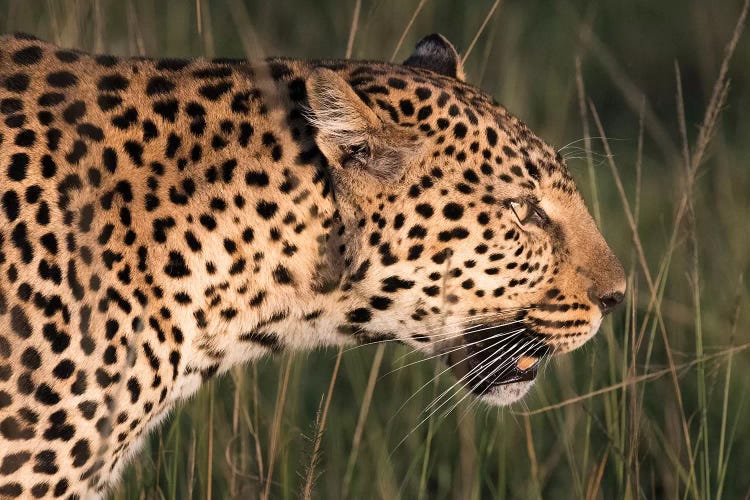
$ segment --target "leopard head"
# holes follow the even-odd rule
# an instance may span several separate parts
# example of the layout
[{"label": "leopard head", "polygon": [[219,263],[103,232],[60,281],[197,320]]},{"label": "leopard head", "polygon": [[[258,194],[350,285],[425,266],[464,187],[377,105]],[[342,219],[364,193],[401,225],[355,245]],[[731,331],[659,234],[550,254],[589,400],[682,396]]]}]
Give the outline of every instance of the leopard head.
[{"label": "leopard head", "polygon": [[317,144],[330,165],[339,216],[337,230],[329,245],[343,265],[342,289],[346,291],[346,323],[340,328],[362,338],[392,337],[430,355],[443,358],[462,386],[492,404],[503,405],[521,398],[532,385],[542,359],[580,347],[597,332],[604,316],[623,300],[626,282],[623,268],[603,238],[579,194],[563,159],[522,123],[478,89],[465,83],[457,51],[441,35],[432,35],[422,40],[403,65],[363,65],[344,72],[318,67],[308,79],[310,115],[317,132]]}]

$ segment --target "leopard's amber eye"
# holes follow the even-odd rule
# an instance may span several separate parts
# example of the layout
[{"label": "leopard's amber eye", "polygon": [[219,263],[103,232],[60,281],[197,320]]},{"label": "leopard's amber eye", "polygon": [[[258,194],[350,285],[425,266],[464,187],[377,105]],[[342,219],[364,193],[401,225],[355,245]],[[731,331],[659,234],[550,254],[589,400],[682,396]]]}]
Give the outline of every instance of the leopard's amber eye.
[{"label": "leopard's amber eye", "polygon": [[530,199],[515,199],[507,202],[507,207],[511,209],[517,219],[518,224],[522,226],[532,224],[544,229],[549,223],[549,219],[546,213],[539,206],[537,201]]},{"label": "leopard's amber eye", "polygon": [[509,205],[517,219],[519,224],[523,225],[528,221],[533,212],[533,208],[531,207],[529,203],[523,200],[510,201]]}]

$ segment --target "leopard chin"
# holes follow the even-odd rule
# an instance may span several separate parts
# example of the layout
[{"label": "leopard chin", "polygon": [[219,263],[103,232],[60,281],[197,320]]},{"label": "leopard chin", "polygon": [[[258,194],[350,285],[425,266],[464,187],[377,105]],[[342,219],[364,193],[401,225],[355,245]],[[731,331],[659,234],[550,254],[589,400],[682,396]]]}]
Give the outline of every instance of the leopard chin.
[{"label": "leopard chin", "polygon": [[524,397],[532,387],[538,374],[538,369],[546,359],[552,354],[553,350],[543,338],[517,321],[488,328],[470,330],[463,335],[459,342],[443,348],[444,360],[459,384],[476,397],[493,406],[506,406]]},{"label": "leopard chin", "polygon": [[480,373],[479,375],[473,376],[464,365],[469,364],[465,358],[457,362],[454,355],[452,360],[449,354],[448,363],[456,379],[476,398],[492,406],[507,406],[524,398],[533,386],[538,374],[538,367],[541,361],[541,357],[529,356],[520,356],[513,362],[513,366],[506,370],[499,370],[489,374]]},{"label": "leopard chin", "polygon": [[534,385],[535,379],[524,381],[494,386],[488,389],[486,392],[479,396],[480,400],[492,406],[508,406],[524,398]]}]

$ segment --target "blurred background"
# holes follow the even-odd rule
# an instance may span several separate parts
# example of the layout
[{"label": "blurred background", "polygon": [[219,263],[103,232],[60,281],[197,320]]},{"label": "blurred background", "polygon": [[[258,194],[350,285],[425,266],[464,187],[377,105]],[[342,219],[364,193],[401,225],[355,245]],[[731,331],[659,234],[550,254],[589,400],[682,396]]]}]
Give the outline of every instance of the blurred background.
[{"label": "blurred background", "polygon": [[731,42],[747,2],[740,0],[504,0],[319,0],[314,2],[230,0],[0,0],[0,26],[5,32],[24,31],[65,46],[120,55],[255,57],[270,55],[404,60],[418,39],[434,31],[446,35],[465,56],[466,79],[491,94],[563,154],[605,236],[629,272],[629,299],[585,348],[551,363],[525,402],[506,409],[486,408],[457,392],[439,412],[424,411],[434,399],[452,388],[453,380],[432,361],[422,362],[405,348],[385,345],[310,353],[266,359],[213,381],[167,419],[127,470],[113,498],[421,498],[428,499],[533,498],[749,498],[750,435],[747,380],[750,375],[750,292],[745,275],[750,261],[750,35]]}]

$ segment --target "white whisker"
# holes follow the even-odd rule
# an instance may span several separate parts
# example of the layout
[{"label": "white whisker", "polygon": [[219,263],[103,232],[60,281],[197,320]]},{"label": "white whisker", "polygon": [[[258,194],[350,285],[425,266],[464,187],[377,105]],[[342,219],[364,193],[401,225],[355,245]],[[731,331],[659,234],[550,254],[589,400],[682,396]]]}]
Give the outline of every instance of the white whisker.
[{"label": "white whisker", "polygon": [[[455,322],[411,333],[412,336],[421,335],[425,335],[432,332],[438,332],[443,329],[453,327],[479,319],[486,318],[500,317],[519,312],[532,310],[537,306],[529,306],[531,307],[514,308],[501,311],[484,313],[471,316],[466,316]],[[356,349],[373,345],[394,342],[404,343],[405,338],[397,337],[392,338],[363,343],[349,347],[343,352],[348,352]],[[447,341],[454,337],[461,336],[457,332],[445,332],[430,336],[430,341]],[[354,335],[364,330],[362,326]],[[409,352],[405,356],[413,353]]]},{"label": "white whisker", "polygon": [[[515,356],[509,356],[503,363],[492,371],[479,382],[479,385],[483,383],[490,377],[494,374],[502,370],[512,362],[515,362]],[[441,416],[441,419],[449,415],[464,399],[471,394],[467,392],[454,406]],[[540,340],[527,346],[520,346],[528,348],[534,348],[541,344]]]},{"label": "white whisker", "polygon": [[[483,363],[480,363],[478,366],[471,370],[464,376],[459,379],[451,388],[452,388],[464,382],[475,378],[477,369],[482,369]],[[511,357],[519,347],[523,346],[523,339],[520,338],[514,342],[506,351],[511,351]],[[488,349],[497,347],[497,343],[494,343],[489,346],[476,352],[465,358],[464,362],[482,352]],[[438,402],[434,401],[424,409],[423,412],[427,411]],[[497,359],[503,359],[507,356],[504,352],[503,355],[498,357]],[[524,327],[515,333],[522,333],[525,329]],[[442,407],[444,403],[439,406]],[[490,361],[492,364],[494,361]]]},{"label": "white whisker", "polygon": [[[465,383],[472,379],[480,373],[482,373],[498,361],[502,361],[503,357],[499,357],[484,365],[480,364],[481,369],[477,372],[476,367],[474,370],[470,370],[464,377],[462,377],[446,391],[443,392],[440,397],[435,399],[431,404],[427,406],[423,413],[429,410],[449,391],[460,384],[465,385]],[[404,439],[406,439],[410,435],[425,422],[433,416],[444,406],[450,401],[450,398],[444,400],[441,404],[433,408],[428,415],[417,424]],[[467,393],[459,402],[472,393],[468,390]],[[517,349],[518,341],[513,346],[513,350]],[[492,369],[491,373],[495,371]]]},{"label": "white whisker", "polygon": [[[470,343],[462,344],[446,351],[440,352],[431,356],[426,357],[399,367],[392,370],[383,375],[381,378],[407,367],[439,357],[455,352],[469,346],[481,343],[495,338],[519,333],[525,329],[522,329],[509,332],[503,332],[487,337],[482,338],[476,341]],[[490,326],[476,330],[462,332],[459,338],[468,333],[475,333],[496,328],[501,328],[523,321],[521,320],[515,320],[517,321],[495,326]],[[477,325],[481,327],[485,325]]]},{"label": "white whisker", "polygon": [[[439,378],[443,374],[452,369],[452,366],[449,366],[441,371],[431,379],[429,380],[419,388],[408,398],[404,402],[394,414],[394,416],[398,414],[406,405],[413,398],[432,382]],[[467,360],[476,355],[490,348],[495,347],[495,345],[493,344],[476,352],[464,359]],[[454,384],[447,390],[449,391],[457,384],[461,382],[465,377],[463,377]],[[437,398],[442,400],[444,393]],[[523,328],[517,332],[519,333],[523,331]],[[429,409],[429,406],[424,410]]]},{"label": "white whisker", "polygon": [[596,139],[606,139],[610,141],[627,140],[622,138],[614,138],[599,136],[591,136],[589,137],[584,137],[570,142],[557,150],[558,153],[569,147],[574,144],[587,140]]}]

